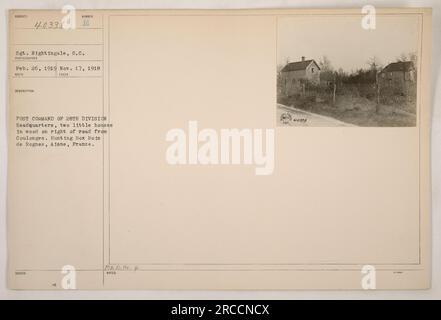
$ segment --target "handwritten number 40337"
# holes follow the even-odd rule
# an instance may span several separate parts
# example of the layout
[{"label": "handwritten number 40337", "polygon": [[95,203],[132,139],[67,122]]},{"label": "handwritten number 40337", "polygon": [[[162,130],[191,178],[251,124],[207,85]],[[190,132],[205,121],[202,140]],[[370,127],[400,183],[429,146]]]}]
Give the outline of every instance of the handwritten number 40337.
[{"label": "handwritten number 40337", "polygon": [[34,28],[37,29],[61,29],[62,27],[62,23],[59,21],[37,21],[36,23],[35,21]]}]

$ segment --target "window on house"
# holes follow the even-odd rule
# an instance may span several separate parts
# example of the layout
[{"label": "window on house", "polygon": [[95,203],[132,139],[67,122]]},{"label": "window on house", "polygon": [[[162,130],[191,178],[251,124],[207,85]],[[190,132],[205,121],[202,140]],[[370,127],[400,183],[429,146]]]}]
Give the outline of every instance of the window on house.
[{"label": "window on house", "polygon": [[413,81],[414,79],[414,75],[413,71],[407,71],[409,72],[405,72],[405,80],[409,81]]},{"label": "window on house", "polygon": [[314,73],[314,68],[311,68],[311,73]]}]

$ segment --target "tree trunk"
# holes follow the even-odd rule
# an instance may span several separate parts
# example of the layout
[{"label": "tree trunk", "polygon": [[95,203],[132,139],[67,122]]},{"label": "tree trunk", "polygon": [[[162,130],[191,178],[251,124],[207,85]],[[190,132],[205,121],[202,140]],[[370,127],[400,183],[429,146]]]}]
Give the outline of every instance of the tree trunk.
[{"label": "tree trunk", "polygon": [[336,82],[336,78],[334,75],[333,88],[333,106],[335,106],[336,98],[336,89],[337,87]]},{"label": "tree trunk", "polygon": [[378,71],[376,71],[376,111],[377,115],[379,113],[380,105],[380,89],[379,78]]}]

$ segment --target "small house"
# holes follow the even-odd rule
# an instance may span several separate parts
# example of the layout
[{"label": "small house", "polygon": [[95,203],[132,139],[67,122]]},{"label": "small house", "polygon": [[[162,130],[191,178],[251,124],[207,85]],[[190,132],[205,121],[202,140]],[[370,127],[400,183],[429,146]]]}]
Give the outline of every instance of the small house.
[{"label": "small house", "polygon": [[416,78],[415,73],[415,69],[414,65],[412,61],[401,61],[388,64],[385,68],[382,69],[379,75],[379,83],[382,88],[388,87],[393,89],[395,93],[403,94],[407,93],[410,86],[415,83]]},{"label": "small house", "polygon": [[320,85],[320,68],[318,64],[313,59],[307,60],[302,56],[301,61],[293,62],[286,64],[281,71],[281,78],[282,92],[287,95],[290,95],[298,93],[305,89],[305,85],[308,83],[315,85]]}]

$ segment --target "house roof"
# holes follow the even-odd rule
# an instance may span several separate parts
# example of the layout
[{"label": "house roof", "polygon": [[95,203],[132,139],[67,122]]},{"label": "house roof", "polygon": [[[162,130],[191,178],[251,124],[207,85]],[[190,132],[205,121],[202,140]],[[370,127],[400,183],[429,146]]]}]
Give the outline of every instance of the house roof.
[{"label": "house roof", "polygon": [[316,62],[312,59],[310,60],[308,60],[293,62],[286,64],[284,68],[283,67],[282,72],[296,71],[300,70],[304,70],[312,63],[310,62],[314,62],[320,71],[320,68]]},{"label": "house roof", "polygon": [[397,62],[391,63],[384,68],[383,69],[381,72],[391,72],[400,71],[400,72],[412,70],[414,67],[413,62],[411,61],[403,61],[401,62]]}]

